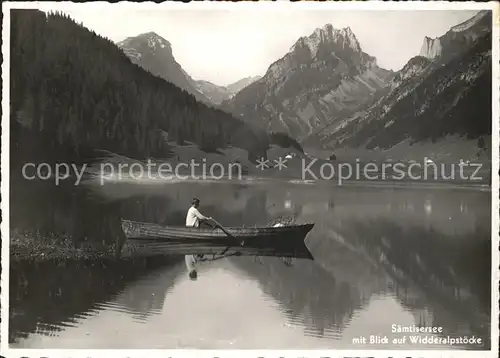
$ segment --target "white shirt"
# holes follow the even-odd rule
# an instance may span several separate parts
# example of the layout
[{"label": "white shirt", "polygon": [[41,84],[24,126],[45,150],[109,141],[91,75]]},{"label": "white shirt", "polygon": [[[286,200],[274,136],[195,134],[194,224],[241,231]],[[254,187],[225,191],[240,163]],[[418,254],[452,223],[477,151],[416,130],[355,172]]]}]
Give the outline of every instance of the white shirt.
[{"label": "white shirt", "polygon": [[205,219],[209,219],[203,215],[193,206],[191,206],[187,213],[186,218],[186,226],[189,227],[199,227],[199,220]]}]

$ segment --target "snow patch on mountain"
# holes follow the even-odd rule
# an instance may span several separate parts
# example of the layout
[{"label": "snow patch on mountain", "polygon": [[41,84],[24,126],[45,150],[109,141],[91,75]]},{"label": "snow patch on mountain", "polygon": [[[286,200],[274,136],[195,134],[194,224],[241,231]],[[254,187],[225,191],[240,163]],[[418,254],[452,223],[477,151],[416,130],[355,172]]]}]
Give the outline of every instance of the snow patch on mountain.
[{"label": "snow patch on mountain", "polygon": [[153,32],[149,33],[143,35],[147,37],[148,47],[149,47],[155,51],[158,47],[163,48],[167,47],[171,48],[171,44],[169,42]]}]

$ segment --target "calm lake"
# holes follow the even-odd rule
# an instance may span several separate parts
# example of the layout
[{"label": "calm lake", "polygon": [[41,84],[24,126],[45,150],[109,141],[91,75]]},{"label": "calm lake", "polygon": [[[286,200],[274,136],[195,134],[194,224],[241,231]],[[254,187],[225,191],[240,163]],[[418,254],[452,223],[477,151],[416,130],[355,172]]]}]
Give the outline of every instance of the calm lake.
[{"label": "calm lake", "polygon": [[[297,222],[314,222],[315,226],[305,241],[316,260],[294,259],[290,266],[275,257],[233,257],[201,264],[197,281],[189,279],[183,258],[156,258],[148,260],[96,261],[50,261],[12,265],[10,284],[10,343],[12,348],[109,348],[314,349],[426,349],[489,349],[490,325],[491,192],[474,189],[344,186],[279,183],[220,183],[141,184],[119,183],[91,187],[80,193],[37,191],[36,195],[20,193],[10,211],[16,226],[35,227],[41,231],[53,228],[83,235],[123,218],[169,224],[182,224],[192,196],[201,198],[200,211],[227,225],[263,225],[280,215],[296,215]],[[482,338],[481,344],[412,343],[409,336],[421,337]],[[392,325],[442,327],[442,333],[392,333]],[[388,343],[370,343],[370,335],[388,338]],[[399,336],[401,343],[392,343]]]}]

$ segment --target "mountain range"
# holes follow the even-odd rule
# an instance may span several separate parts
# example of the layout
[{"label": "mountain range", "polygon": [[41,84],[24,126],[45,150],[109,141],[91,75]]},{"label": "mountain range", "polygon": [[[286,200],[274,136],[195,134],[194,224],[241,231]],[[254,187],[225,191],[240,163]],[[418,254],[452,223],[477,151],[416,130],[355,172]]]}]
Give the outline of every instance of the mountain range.
[{"label": "mountain range", "polygon": [[425,37],[419,54],[411,59],[398,71],[387,70],[378,66],[376,58],[364,52],[351,27],[337,29],[331,24],[327,24],[308,35],[299,38],[286,54],[270,65],[264,76],[249,77],[227,86],[219,86],[204,80],[194,81],[175,60],[169,42],[151,32],[127,39],[118,44],[134,62],[194,95],[198,99],[217,107],[248,123],[273,133],[284,133],[300,141],[303,145],[331,149],[346,147],[362,147],[367,149],[390,148],[402,142],[435,141],[449,134],[463,136],[468,139],[491,135],[490,92],[484,90],[485,86],[491,87],[491,47],[492,15],[490,11],[481,11],[467,21],[452,27],[442,36],[435,38]]},{"label": "mountain range", "polygon": [[425,37],[419,56],[410,59],[401,70],[394,72],[379,67],[375,58],[363,52],[351,28],[335,29],[329,24],[298,40],[287,54],[270,66],[263,78],[248,86],[224,104],[224,109],[249,122],[257,122],[265,128],[275,131],[283,131],[300,140],[303,145],[316,145],[333,149],[346,146],[373,148],[389,148],[408,138],[414,141],[435,140],[449,134],[466,135],[469,139],[491,134],[490,92],[483,89],[491,87],[491,24],[492,16],[490,11],[481,11],[472,18],[453,27],[442,36],[434,39]]},{"label": "mountain range", "polygon": [[[166,149],[162,137],[179,142],[190,141],[209,151],[233,145],[249,150],[254,158],[266,153],[266,148],[274,143],[282,147],[302,148],[293,138],[299,140],[303,147],[313,147],[335,152],[347,148],[363,148],[369,151],[397,148],[403,143],[439,142],[449,135],[454,135],[465,141],[476,141],[478,149],[483,149],[491,133],[491,45],[492,11],[480,11],[470,19],[449,29],[445,34],[433,39],[426,37],[417,56],[411,58],[400,71],[390,71],[380,67],[375,57],[363,51],[351,27],[337,29],[328,24],[297,40],[287,53],[270,65],[264,76],[248,77],[228,86],[219,86],[203,80],[194,80],[174,58],[170,42],[152,31],[132,37],[115,44],[102,38],[67,17],[57,14],[44,17],[36,13],[19,12],[13,25],[12,56],[13,70],[12,81],[13,144],[19,148],[31,148],[22,143],[29,142],[46,143],[46,136],[56,133],[57,141],[47,147],[54,159],[61,153],[79,156],[95,147],[135,157],[162,156]],[[59,57],[50,56],[46,50],[33,50],[23,37],[36,30],[53,53],[60,53]],[[75,93],[62,92],[57,94],[47,90],[54,87],[51,77],[66,81],[65,73],[69,73]],[[70,31],[87,47],[76,50],[75,44],[64,34],[55,39],[52,34]],[[30,63],[39,63],[36,71],[26,71]],[[75,97],[85,99],[78,106],[72,105]],[[21,30],[31,22],[36,25],[27,32]],[[64,56],[72,58],[72,65],[68,66],[63,60]],[[93,53],[95,60],[91,61],[86,53]]]},{"label": "mountain range", "polygon": [[388,149],[405,141],[412,143],[426,141],[434,142],[449,135],[457,135],[467,139],[476,139],[486,135],[491,135],[491,43],[492,17],[490,11],[481,11],[470,19],[452,28],[442,36],[434,39],[425,38],[419,55],[411,58],[401,70],[393,74],[383,91],[383,95],[370,106],[362,108],[348,117],[332,119],[329,125],[323,128],[310,137],[309,141],[319,141],[330,148],[347,147],[359,147]]}]

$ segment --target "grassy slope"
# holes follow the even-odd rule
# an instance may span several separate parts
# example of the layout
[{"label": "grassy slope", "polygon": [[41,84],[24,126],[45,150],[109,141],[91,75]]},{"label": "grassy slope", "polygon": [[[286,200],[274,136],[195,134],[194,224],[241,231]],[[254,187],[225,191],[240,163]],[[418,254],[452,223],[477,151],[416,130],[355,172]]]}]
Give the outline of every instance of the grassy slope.
[{"label": "grassy slope", "polygon": [[369,150],[362,148],[347,148],[327,150],[320,150],[308,149],[305,151],[317,153],[318,156],[325,157],[333,153],[341,160],[353,160],[357,158],[364,160],[384,160],[388,158],[395,160],[421,160],[427,157],[437,162],[458,163],[460,159],[474,161],[484,163],[491,163],[491,136],[485,137],[485,142],[487,146],[486,150],[480,151],[477,144],[478,139],[469,140],[456,136],[448,136],[433,143],[429,141],[410,144],[408,140],[386,150],[379,149],[375,150]]}]

